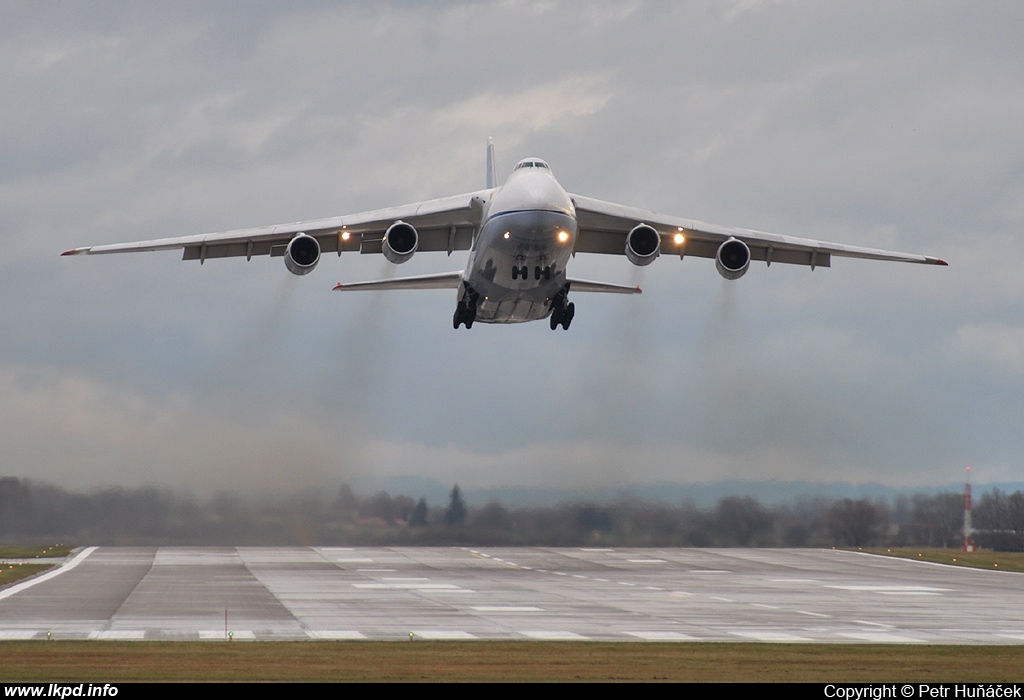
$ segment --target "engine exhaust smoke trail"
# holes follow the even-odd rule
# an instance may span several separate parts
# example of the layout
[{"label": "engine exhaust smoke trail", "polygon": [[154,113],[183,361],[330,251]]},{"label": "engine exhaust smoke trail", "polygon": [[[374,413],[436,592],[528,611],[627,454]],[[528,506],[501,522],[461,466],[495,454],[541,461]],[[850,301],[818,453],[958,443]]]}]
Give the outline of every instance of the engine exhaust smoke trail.
[{"label": "engine exhaust smoke trail", "polygon": [[748,412],[747,404],[751,387],[751,367],[743,347],[742,330],[737,307],[737,289],[735,283],[722,279],[719,291],[705,337],[698,343],[695,361],[695,411],[702,426],[700,433],[708,444],[720,445],[728,436],[728,430],[744,423]]},{"label": "engine exhaust smoke trail", "polygon": [[[572,418],[565,437],[585,450],[596,440],[614,443],[634,445],[644,440],[647,427],[646,415],[651,387],[647,369],[650,358],[649,340],[650,318],[642,297],[620,297],[597,300],[584,296],[585,310],[608,304],[612,312],[606,319],[602,319],[601,338],[571,369],[572,374],[564,399],[551,405],[560,414],[550,416],[553,424],[562,424],[567,416]],[[597,487],[608,488],[629,480],[630,476],[613,460],[600,460],[596,463],[582,456],[574,463],[571,473],[562,473],[564,487],[587,490]],[[644,267],[632,266],[630,285],[641,286],[646,276]]]}]

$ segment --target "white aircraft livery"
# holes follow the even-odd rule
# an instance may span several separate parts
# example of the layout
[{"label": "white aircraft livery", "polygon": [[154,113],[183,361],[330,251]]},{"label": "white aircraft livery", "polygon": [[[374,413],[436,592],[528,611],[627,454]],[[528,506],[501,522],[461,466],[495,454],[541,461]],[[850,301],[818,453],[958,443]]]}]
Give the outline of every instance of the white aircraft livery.
[{"label": "white aircraft livery", "polygon": [[264,255],[283,257],[288,272],[302,276],[314,270],[323,253],[355,252],[381,254],[394,265],[408,261],[416,252],[469,250],[468,263],[463,271],[336,285],[335,290],[456,288],[458,294],[453,326],[471,328],[474,323],[514,323],[550,318],[550,328],[568,328],[576,311],[569,292],[640,293],[640,288],[569,278],[567,264],[578,252],[624,255],[633,265],[646,266],[662,254],[713,258],[720,275],[732,281],[745,275],[752,261],[830,267],[832,256],[946,265],[940,258],[824,242],[693,221],[567,193],[555,179],[547,162],[534,157],[519,161],[503,186],[496,186],[493,141],[488,142],[486,190],[333,218],[216,233],[71,249],[62,255],[87,255],[181,249],[185,260]]}]

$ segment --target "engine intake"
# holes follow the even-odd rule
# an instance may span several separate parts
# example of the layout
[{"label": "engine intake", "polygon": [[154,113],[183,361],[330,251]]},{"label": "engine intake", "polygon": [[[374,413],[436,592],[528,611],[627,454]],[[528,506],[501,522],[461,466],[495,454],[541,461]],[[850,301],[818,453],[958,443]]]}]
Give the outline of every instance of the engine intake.
[{"label": "engine intake", "polygon": [[402,264],[411,258],[418,248],[418,234],[415,228],[411,225],[402,221],[397,221],[389,227],[385,233],[382,243],[382,252],[387,260],[395,264]]},{"label": "engine intake", "polygon": [[646,224],[641,223],[634,227],[627,235],[625,253],[628,260],[636,266],[647,266],[658,257],[660,250],[661,237],[654,228]]},{"label": "engine intake", "polygon": [[749,248],[743,241],[731,238],[721,244],[716,254],[716,266],[722,277],[731,280],[736,280],[743,276],[748,269],[751,257]]},{"label": "engine intake", "polygon": [[316,267],[320,257],[320,245],[316,239],[304,233],[298,233],[288,244],[284,256],[284,261],[287,269],[294,275],[306,275]]}]

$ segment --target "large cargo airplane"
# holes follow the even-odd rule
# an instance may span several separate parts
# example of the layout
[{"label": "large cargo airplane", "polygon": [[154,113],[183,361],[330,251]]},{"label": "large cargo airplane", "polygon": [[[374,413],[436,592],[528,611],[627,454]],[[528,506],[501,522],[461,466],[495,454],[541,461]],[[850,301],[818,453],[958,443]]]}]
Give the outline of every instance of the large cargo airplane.
[{"label": "large cargo airplane", "polygon": [[62,255],[86,255],[183,249],[183,259],[204,261],[211,258],[266,255],[283,257],[287,270],[296,276],[310,273],[325,253],[355,252],[382,255],[393,264],[401,264],[420,251],[470,250],[464,271],[336,285],[335,290],[456,288],[458,294],[453,326],[471,328],[474,323],[514,323],[550,318],[550,329],[568,329],[576,311],[569,292],[640,293],[640,288],[571,278],[567,274],[568,263],[578,253],[623,254],[632,265],[647,266],[661,255],[713,258],[720,275],[732,281],[745,275],[752,260],[829,268],[833,256],[941,265],[948,263],[934,257],[837,244],[699,222],[567,193],[555,179],[547,162],[534,157],[519,161],[503,186],[496,185],[493,141],[488,141],[486,188],[475,192],[355,214],[302,222],[198,235],[71,249]]}]

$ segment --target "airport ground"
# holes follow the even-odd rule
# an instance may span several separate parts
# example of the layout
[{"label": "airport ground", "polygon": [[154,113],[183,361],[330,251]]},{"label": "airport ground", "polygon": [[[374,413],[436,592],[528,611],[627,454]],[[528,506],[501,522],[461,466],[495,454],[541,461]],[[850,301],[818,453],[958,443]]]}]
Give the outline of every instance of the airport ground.
[{"label": "airport ground", "polygon": [[280,642],[216,644],[180,642],[0,642],[0,682],[251,681],[354,681],[377,682],[429,681],[646,682],[910,682],[914,683],[965,682],[1018,682],[1024,675],[1024,646],[967,646],[845,645],[736,643],[564,642]]},{"label": "airport ground", "polygon": [[1019,679],[1024,668],[1024,575],[832,550],[621,548],[256,548],[101,548],[81,549],[56,570],[0,591],[0,647],[3,680],[237,679],[242,680],[818,680],[1006,681]]}]

